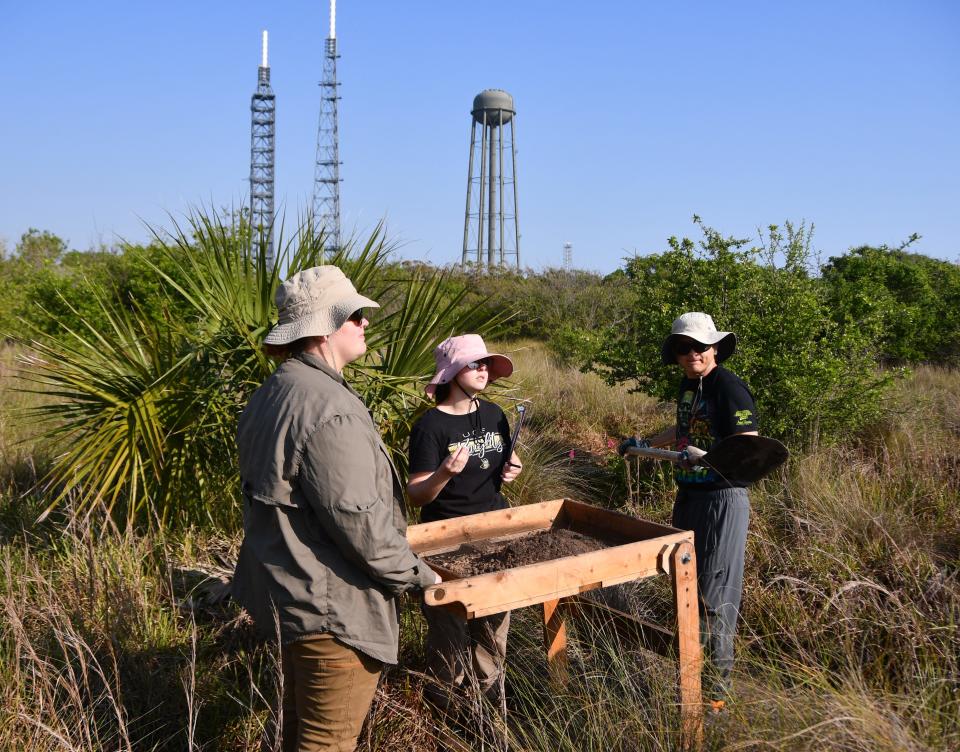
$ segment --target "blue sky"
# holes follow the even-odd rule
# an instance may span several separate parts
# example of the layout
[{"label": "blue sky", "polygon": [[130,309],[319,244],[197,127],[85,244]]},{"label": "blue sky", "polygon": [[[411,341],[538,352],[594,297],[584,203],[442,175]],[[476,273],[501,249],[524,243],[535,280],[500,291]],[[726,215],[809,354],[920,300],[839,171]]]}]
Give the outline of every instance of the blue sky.
[{"label": "blue sky", "polygon": [[[960,8],[956,2],[592,2],[489,0],[483,3],[340,0],[337,11],[340,52],[342,195],[344,227],[367,231],[383,216],[406,256],[444,264],[460,258],[472,96],[486,87],[505,88],[516,98],[522,263],[536,268],[560,264],[563,242],[573,242],[574,266],[608,272],[627,254],[660,251],[670,235],[694,234],[693,213],[728,235],[751,236],[766,224],[805,220],[816,225],[814,245],[826,258],[863,243],[896,245],[914,231],[924,236],[914,250],[950,260],[960,260]],[[323,44],[327,32],[326,2],[24,2],[0,0],[5,32],[0,52],[0,79],[5,93],[0,125],[0,236],[10,250],[27,227],[48,228],[79,249],[148,237],[143,221],[163,227],[195,204],[222,206],[246,202],[250,143],[249,102],[256,83],[261,28],[269,30],[272,83],[277,96],[277,203],[292,219],[310,203]]]}]

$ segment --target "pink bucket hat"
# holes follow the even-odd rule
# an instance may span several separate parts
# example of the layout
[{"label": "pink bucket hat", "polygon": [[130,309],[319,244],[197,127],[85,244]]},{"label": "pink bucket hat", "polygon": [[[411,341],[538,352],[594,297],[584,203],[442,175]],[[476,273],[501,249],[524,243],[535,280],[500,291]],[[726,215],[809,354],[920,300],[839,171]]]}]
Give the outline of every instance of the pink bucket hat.
[{"label": "pink bucket hat", "polygon": [[466,334],[447,338],[433,351],[436,363],[436,373],[425,389],[427,395],[433,398],[437,385],[449,383],[470,362],[487,359],[491,362],[488,367],[489,383],[499,378],[509,377],[513,371],[513,364],[509,357],[488,352],[482,338],[475,334]]}]

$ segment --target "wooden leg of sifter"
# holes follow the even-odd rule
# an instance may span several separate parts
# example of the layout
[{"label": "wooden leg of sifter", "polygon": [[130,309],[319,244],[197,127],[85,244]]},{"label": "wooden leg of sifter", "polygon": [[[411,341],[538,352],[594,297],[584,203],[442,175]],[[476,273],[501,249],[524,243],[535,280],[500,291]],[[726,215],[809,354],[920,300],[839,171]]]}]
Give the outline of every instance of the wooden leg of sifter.
[{"label": "wooden leg of sifter", "polygon": [[567,645],[566,628],[561,607],[561,599],[543,602],[544,621],[544,641],[547,654],[548,666],[552,677],[556,682],[565,683],[567,678]]},{"label": "wooden leg of sifter", "polygon": [[703,745],[703,711],[701,690],[702,653],[700,637],[695,549],[692,543],[683,542],[678,544],[671,557],[671,573],[677,616],[677,647],[679,666],[681,713],[681,745],[684,750],[699,750]]}]

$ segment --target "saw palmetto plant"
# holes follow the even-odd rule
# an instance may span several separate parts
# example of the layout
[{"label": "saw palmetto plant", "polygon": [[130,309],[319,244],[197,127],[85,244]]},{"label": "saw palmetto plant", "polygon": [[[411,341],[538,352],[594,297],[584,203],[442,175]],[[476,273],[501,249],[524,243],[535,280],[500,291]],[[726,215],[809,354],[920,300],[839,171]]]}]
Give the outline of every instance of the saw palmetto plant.
[{"label": "saw palmetto plant", "polygon": [[502,321],[488,319],[477,305],[464,305],[463,292],[450,289],[441,270],[390,263],[391,247],[378,225],[364,242],[354,241],[327,259],[322,242],[303,221],[289,238],[278,228],[276,265],[271,267],[255,253],[243,223],[196,211],[170,233],[154,233],[169,262],[165,271],[152,265],[173,305],[162,322],[141,314],[135,300],[125,305],[98,294],[97,321],[80,318],[83,327],[62,325],[55,336],[36,331],[21,361],[25,388],[48,395],[43,404],[31,409],[29,418],[43,422],[46,436],[60,449],[46,482],[52,490],[50,510],[70,497],[74,515],[105,509],[122,523],[153,522],[163,526],[205,522],[229,523],[237,518],[237,482],[234,440],[237,419],[250,394],[276,366],[259,346],[276,319],[273,295],[282,277],[322,263],[337,263],[362,292],[381,303],[368,333],[369,354],[346,373],[373,412],[400,467],[404,466],[405,443],[414,417],[424,408],[422,381],[432,373],[434,345],[450,334],[469,331],[492,335]]}]

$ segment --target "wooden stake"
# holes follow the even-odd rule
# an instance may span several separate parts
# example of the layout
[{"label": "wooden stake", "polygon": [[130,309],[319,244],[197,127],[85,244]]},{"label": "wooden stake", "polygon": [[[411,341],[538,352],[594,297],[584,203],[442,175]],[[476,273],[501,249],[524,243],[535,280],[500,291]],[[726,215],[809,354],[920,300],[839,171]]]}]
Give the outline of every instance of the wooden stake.
[{"label": "wooden stake", "polygon": [[703,712],[701,688],[702,654],[699,623],[696,565],[696,557],[693,543],[681,542],[676,547],[671,557],[672,582],[677,612],[677,642],[679,669],[681,713],[681,745],[684,750],[698,750],[702,748],[703,738]]}]

